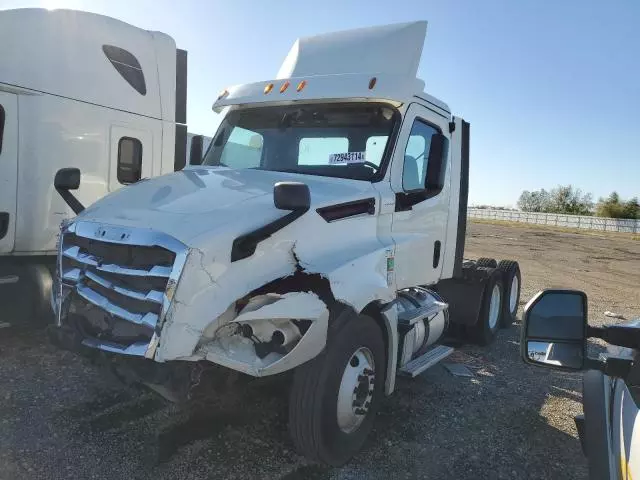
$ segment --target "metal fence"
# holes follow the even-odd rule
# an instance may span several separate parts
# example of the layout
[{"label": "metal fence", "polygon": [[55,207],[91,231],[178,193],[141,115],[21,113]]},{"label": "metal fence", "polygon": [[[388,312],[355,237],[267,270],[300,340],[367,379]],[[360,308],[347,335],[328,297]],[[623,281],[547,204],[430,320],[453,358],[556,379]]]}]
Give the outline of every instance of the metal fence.
[{"label": "metal fence", "polygon": [[618,219],[602,217],[570,215],[563,214],[524,212],[518,211],[468,208],[468,218],[474,218],[518,222],[534,224],[548,225],[562,227],[606,231],[634,233],[640,233],[640,220],[626,219]]}]

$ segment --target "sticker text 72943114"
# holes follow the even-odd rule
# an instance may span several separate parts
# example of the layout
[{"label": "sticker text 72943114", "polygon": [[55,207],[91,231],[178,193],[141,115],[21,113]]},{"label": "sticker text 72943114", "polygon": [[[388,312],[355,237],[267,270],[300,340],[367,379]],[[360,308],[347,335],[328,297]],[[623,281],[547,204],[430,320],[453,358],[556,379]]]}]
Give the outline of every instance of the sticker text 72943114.
[{"label": "sticker text 72943114", "polygon": [[329,155],[329,164],[334,165],[344,164],[359,163],[363,163],[366,161],[365,156],[365,152],[347,152],[345,153],[334,153]]}]

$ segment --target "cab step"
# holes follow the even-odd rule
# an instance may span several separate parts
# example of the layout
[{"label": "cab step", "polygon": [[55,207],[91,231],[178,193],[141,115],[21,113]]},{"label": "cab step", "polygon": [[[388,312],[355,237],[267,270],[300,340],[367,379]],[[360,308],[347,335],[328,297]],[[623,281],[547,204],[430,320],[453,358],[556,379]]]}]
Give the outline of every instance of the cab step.
[{"label": "cab step", "polygon": [[419,321],[432,316],[448,308],[448,304],[440,301],[435,301],[416,309],[404,311],[398,314],[398,324],[405,326],[412,326]]},{"label": "cab step", "polygon": [[450,355],[455,350],[451,346],[439,345],[424,353],[422,356],[421,356],[412,360],[399,370],[399,374],[413,378],[414,378],[418,375]]}]

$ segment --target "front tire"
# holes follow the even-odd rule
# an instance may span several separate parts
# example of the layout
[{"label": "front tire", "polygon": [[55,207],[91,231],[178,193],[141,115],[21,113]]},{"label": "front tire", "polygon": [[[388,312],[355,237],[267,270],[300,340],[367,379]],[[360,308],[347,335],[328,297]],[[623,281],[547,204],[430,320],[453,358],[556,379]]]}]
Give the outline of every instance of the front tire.
[{"label": "front tire", "polygon": [[379,327],[373,319],[364,315],[344,312],[330,327],[330,332],[325,350],[314,359],[296,369],[291,391],[289,410],[289,429],[293,442],[299,451],[309,459],[335,466],[343,465],[361,448],[373,426],[374,419],[384,395],[384,383],[386,368],[386,358],[383,336]]}]

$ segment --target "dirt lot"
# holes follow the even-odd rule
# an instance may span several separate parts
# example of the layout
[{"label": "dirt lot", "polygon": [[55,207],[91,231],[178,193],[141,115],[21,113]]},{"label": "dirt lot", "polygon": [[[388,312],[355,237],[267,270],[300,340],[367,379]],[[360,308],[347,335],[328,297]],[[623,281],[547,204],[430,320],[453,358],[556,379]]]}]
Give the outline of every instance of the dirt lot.
[{"label": "dirt lot", "polygon": [[[453,377],[439,365],[412,381],[400,380],[397,392],[386,401],[365,450],[348,465],[338,470],[310,464],[292,450],[286,431],[286,393],[281,384],[259,386],[224,404],[183,412],[150,394],[125,388],[80,357],[49,347],[43,332],[12,327],[0,330],[0,479],[123,479],[224,479],[228,478],[309,479],[370,479],[406,478],[511,479],[586,478],[586,466],[571,418],[580,411],[580,375],[554,373],[523,365],[518,354],[519,325],[500,332],[497,342],[489,348],[464,347],[455,354],[455,360],[466,364],[476,375],[472,378]],[[523,272],[522,304],[542,287],[562,286],[583,289],[589,294],[591,322],[601,323],[605,309],[629,316],[640,314],[640,241],[598,235],[557,232],[543,229],[472,223],[467,240],[467,255],[518,259]]]}]

